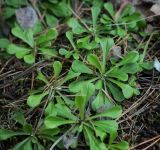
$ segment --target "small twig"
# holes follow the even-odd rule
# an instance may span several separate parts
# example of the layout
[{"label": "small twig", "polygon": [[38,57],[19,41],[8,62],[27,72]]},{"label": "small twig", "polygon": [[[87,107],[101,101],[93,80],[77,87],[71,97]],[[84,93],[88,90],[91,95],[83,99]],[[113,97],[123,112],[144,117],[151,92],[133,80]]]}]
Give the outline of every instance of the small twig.
[{"label": "small twig", "polygon": [[1,74],[5,68],[15,57],[13,57],[7,61],[6,62],[2,68],[1,67],[0,74]]},{"label": "small twig", "polygon": [[[160,135],[157,136],[152,138],[137,145],[130,148],[129,150],[132,150],[140,146],[152,141],[158,138],[158,141],[160,139]],[[144,149],[143,148],[143,150],[144,150]]]},{"label": "small twig", "polygon": [[[150,96],[155,90],[154,89],[151,93],[150,91],[151,87],[152,86],[150,86],[142,98],[141,98],[133,104],[132,104],[130,108],[127,109],[120,117],[121,117],[127,114],[132,110],[138,107],[146,98],[145,96],[148,94],[148,92]],[[125,121],[126,120],[123,120],[119,121],[119,123],[121,123]],[[118,117],[118,119],[119,119],[119,118]],[[126,117],[126,119],[127,119],[127,118]],[[149,92],[150,92],[150,93],[149,93]]]},{"label": "small twig", "polygon": [[146,150],[153,146],[155,144],[159,141],[160,141],[160,138],[158,139],[148,146],[145,148],[141,150]]}]

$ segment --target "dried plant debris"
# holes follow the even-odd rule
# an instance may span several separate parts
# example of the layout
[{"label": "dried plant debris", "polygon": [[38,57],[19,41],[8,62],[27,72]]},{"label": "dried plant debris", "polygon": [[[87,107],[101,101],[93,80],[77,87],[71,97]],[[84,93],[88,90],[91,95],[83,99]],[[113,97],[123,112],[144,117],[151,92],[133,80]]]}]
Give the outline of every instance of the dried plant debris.
[{"label": "dried plant debris", "polygon": [[122,48],[119,46],[113,46],[113,48],[111,50],[111,54],[115,60],[120,60],[118,59],[122,58]]}]

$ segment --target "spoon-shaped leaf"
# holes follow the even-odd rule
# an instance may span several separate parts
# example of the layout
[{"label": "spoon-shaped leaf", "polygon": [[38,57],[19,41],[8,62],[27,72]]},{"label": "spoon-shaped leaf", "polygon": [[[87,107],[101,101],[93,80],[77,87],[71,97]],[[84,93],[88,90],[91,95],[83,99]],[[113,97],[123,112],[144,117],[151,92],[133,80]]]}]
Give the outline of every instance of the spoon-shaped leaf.
[{"label": "spoon-shaped leaf", "polygon": [[28,54],[30,55],[25,55],[24,57],[24,61],[29,64],[33,64],[35,61],[35,56],[32,54]]},{"label": "spoon-shaped leaf", "polygon": [[138,61],[139,57],[139,53],[136,51],[132,51],[130,52],[125,56],[124,57],[122,60],[123,61],[120,61],[119,65],[118,63],[119,66],[131,63],[136,63]]},{"label": "spoon-shaped leaf", "polygon": [[54,76],[57,78],[61,72],[62,68],[62,66],[61,62],[57,61],[56,60],[53,64],[54,72]]},{"label": "spoon-shaped leaf", "polygon": [[113,6],[111,2],[108,2],[104,4],[104,7],[108,12],[112,18],[114,18],[115,12]]},{"label": "spoon-shaped leaf", "polygon": [[5,140],[11,137],[19,135],[26,135],[26,133],[22,132],[16,132],[9,130],[4,129],[0,129],[0,141]]},{"label": "spoon-shaped leaf", "polygon": [[7,52],[10,54],[16,54],[16,57],[20,59],[21,58],[22,58],[32,50],[30,49],[16,45],[17,44],[9,44],[8,49],[7,47]]},{"label": "spoon-shaped leaf", "polygon": [[132,97],[134,93],[134,87],[133,89],[130,85],[126,84],[123,83],[112,79],[109,79],[110,81],[114,83],[121,88],[123,94],[126,99],[128,99]]},{"label": "spoon-shaped leaf", "polygon": [[27,104],[31,107],[35,107],[39,105],[42,100],[48,93],[49,92],[47,92],[43,93],[34,95],[30,95],[27,100]]},{"label": "spoon-shaped leaf", "polygon": [[76,50],[76,46],[73,40],[73,33],[71,31],[67,31],[66,34],[66,36],[70,42],[74,50]]},{"label": "spoon-shaped leaf", "polygon": [[107,117],[115,119],[120,117],[122,113],[122,109],[121,106],[118,105],[113,107],[109,109],[108,109],[105,111],[90,118],[92,118],[92,119],[100,117]]},{"label": "spoon-shaped leaf", "polygon": [[88,55],[87,59],[89,63],[95,67],[97,68],[95,69],[98,69],[101,73],[102,71],[102,67],[100,62],[98,58],[95,54],[92,54]]},{"label": "spoon-shaped leaf", "polygon": [[75,60],[72,65],[73,72],[74,71],[78,73],[83,73],[92,74],[93,73],[91,69],[86,65],[82,62],[78,60]]},{"label": "spoon-shaped leaf", "polygon": [[104,39],[100,39],[100,44],[102,49],[103,55],[103,66],[102,67],[104,73],[105,71],[106,63],[108,54],[110,49],[111,49],[114,44],[114,40],[111,38],[102,38]]},{"label": "spoon-shaped leaf", "polygon": [[48,118],[47,116],[44,122],[44,123],[47,129],[48,128],[55,128],[62,125],[75,123],[75,121],[73,120],[69,120],[54,116],[48,116]]},{"label": "spoon-shaped leaf", "polygon": [[17,26],[12,29],[12,34],[24,41],[26,43],[33,48],[34,46],[33,32],[32,29],[28,29],[27,31],[23,31],[20,27]]}]

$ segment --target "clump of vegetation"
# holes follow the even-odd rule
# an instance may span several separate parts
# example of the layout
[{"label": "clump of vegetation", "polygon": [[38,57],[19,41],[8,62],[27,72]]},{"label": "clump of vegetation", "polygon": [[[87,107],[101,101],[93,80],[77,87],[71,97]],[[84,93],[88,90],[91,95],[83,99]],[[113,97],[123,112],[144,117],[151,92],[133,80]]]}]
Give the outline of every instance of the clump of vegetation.
[{"label": "clump of vegetation", "polygon": [[[135,11],[132,5],[128,4],[120,12],[114,9],[112,3],[96,0],[92,1],[86,0],[83,1],[85,7],[89,8],[88,12],[79,17],[78,12],[74,12],[74,2],[65,0],[57,1],[59,0],[38,1],[37,3],[24,1],[20,3],[16,0],[12,2],[7,1],[4,7],[4,19],[10,25],[12,40],[2,37],[0,40],[3,59],[15,56],[25,67],[29,67],[41,61],[46,62],[50,64],[36,69],[34,81],[36,85],[28,91],[28,96],[27,101],[22,108],[17,111],[13,110],[12,118],[15,122],[16,129],[0,129],[0,140],[15,139],[17,144],[13,145],[13,150],[30,150],[35,149],[39,150],[59,148],[60,149],[76,149],[80,147],[87,149],[88,146],[91,150],[128,150],[129,144],[127,141],[118,139],[118,119],[123,116],[123,110],[121,104],[122,101],[129,99],[135,95],[139,95],[140,92],[137,86],[137,74],[146,69],[152,69],[152,63],[144,60],[146,53],[136,50],[134,44],[138,45],[137,41],[133,38],[132,34],[136,31],[139,36],[144,36],[143,28],[146,26],[145,21],[141,19],[141,14]],[[18,20],[18,23],[15,18],[15,12],[18,8],[26,5],[33,8],[39,16],[39,20],[32,28],[24,29]],[[26,111],[35,112],[36,115],[28,119],[26,115]],[[61,30],[61,25],[65,25],[65,31]],[[129,46],[125,45],[126,42],[131,43]],[[44,13],[44,16],[40,13]]]}]

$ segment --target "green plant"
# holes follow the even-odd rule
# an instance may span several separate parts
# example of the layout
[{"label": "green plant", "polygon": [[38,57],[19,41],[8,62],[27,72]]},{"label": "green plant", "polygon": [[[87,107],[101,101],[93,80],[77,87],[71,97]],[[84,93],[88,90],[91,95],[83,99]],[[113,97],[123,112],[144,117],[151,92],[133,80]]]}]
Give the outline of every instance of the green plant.
[{"label": "green plant", "polygon": [[123,9],[116,12],[112,4],[112,3],[109,2],[104,4],[104,7],[107,12],[107,14],[103,14],[100,20],[101,22],[104,26],[104,29],[102,26],[102,31],[103,33],[105,28],[105,32],[110,34],[113,35],[124,36],[128,33],[126,32],[134,31],[134,32],[138,30],[140,28],[145,26],[145,22],[142,18],[141,14],[139,12],[135,11],[135,8],[130,4],[126,5]]},{"label": "green plant", "polygon": [[22,139],[23,136],[23,140],[15,145],[12,149],[15,150],[33,150],[31,149],[40,150],[45,150],[46,148],[41,144],[41,140],[45,140],[43,139],[54,141],[54,138],[53,140],[54,135],[58,134],[59,132],[58,128],[54,129],[47,129],[44,127],[40,127],[35,130],[31,124],[27,123],[22,111],[20,110],[19,110],[15,112],[14,111],[13,118],[16,122],[17,123],[21,126],[18,131],[15,132],[11,130],[1,129],[0,130],[1,135],[0,136],[0,141],[2,141],[8,139],[12,137],[17,137],[17,139],[20,135]]},{"label": "green plant", "polygon": [[[91,110],[89,102],[95,90],[95,86],[91,83],[86,83],[80,90],[76,95],[74,102],[74,105],[70,108],[64,105],[59,103],[51,102],[50,103],[46,109],[47,115],[44,121],[45,126],[50,129],[55,128],[61,128],[61,130],[63,130],[63,126],[69,124],[71,124],[71,126],[68,130],[64,129],[66,131],[64,135],[62,132],[63,137],[72,134],[73,136],[70,140],[72,141],[64,148],[68,148],[71,146],[72,148],[76,148],[77,146],[79,136],[83,133],[84,136],[86,140],[86,144],[90,147],[91,150],[109,149],[113,149],[114,145],[116,148],[116,144],[113,144],[113,140],[116,138],[117,134],[118,125],[115,119],[121,116],[122,111],[120,106],[113,106],[110,108],[106,109],[106,110],[96,114],[95,115],[93,111],[91,114]],[[120,143],[123,145],[122,149],[128,149],[128,144],[125,142]],[[109,142],[106,146],[103,142],[106,137],[109,137]],[[74,111],[71,109],[75,109]],[[119,149],[121,149],[120,146]]]},{"label": "green plant", "polygon": [[23,58],[26,63],[31,64],[35,63],[37,54],[38,55],[42,55],[44,59],[47,59],[51,57],[56,56],[57,53],[55,49],[53,48],[51,48],[52,42],[57,38],[58,34],[57,30],[53,28],[48,29],[48,30],[41,34],[42,35],[36,36],[35,34],[41,30],[41,26],[40,24],[36,24],[38,25],[33,29],[29,29],[25,31],[23,31],[17,24],[12,30],[12,34],[23,42],[21,45],[12,43],[8,44],[7,48],[6,48],[8,53],[13,55],[14,54],[18,59],[22,59]]},{"label": "green plant", "polygon": [[[96,111],[94,106],[96,106],[94,102],[94,94],[96,90],[96,86],[89,82],[87,82],[81,86],[75,96],[75,99],[72,98],[72,100],[65,95],[70,91],[62,86],[69,80],[80,75],[80,73],[74,73],[71,69],[65,77],[61,77],[60,74],[62,67],[61,63],[59,61],[55,61],[53,65],[54,69],[52,78],[48,82],[48,79],[44,76],[42,72],[38,71],[37,80],[41,80],[45,87],[34,91],[30,95],[27,100],[27,104],[32,108],[39,107],[43,104],[42,99],[44,100],[43,110],[42,114],[34,130],[31,124],[26,123],[24,116],[20,112],[13,116],[15,120],[22,125],[22,131],[17,131],[15,132],[4,129],[0,129],[0,140],[5,140],[13,136],[22,136],[26,139],[16,145],[14,149],[19,149],[17,148],[25,149],[25,147],[35,147],[39,150],[40,149],[44,149],[43,143],[40,144],[41,139],[46,139],[50,141],[55,142],[54,146],[69,148],[69,147],[76,148],[78,143],[78,139],[82,135],[86,138],[86,143],[90,148],[91,150],[100,149],[113,149],[118,147],[118,149],[128,149],[128,145],[124,140],[118,144],[113,142],[117,135],[118,125],[115,119],[117,119],[121,116],[122,110],[120,106],[112,104],[106,104],[104,108],[99,109],[99,111]],[[106,100],[106,97],[100,92],[97,98],[100,103],[101,99]],[[67,140],[71,141],[65,144],[59,143],[59,138],[65,143],[66,139]],[[109,138],[107,145],[103,142],[105,138]],[[41,118],[44,112],[45,117]],[[72,136],[68,138],[68,135],[72,135]],[[71,124],[71,126],[64,126],[67,125]],[[63,139],[60,138],[63,136]]]},{"label": "green plant", "polygon": [[[145,69],[151,69],[154,65],[144,60],[148,46],[152,36],[149,38],[142,54],[137,47],[135,51],[135,42],[131,35],[135,31],[139,32],[141,28],[145,23],[142,19],[140,14],[136,12],[132,6],[128,5],[120,11],[116,11],[111,3],[104,3],[103,0],[83,0],[84,5],[90,8],[91,16],[84,17],[78,16],[72,7],[75,1],[65,0],[46,0],[41,3],[37,2],[35,6],[41,11],[46,14],[42,20],[36,24],[34,28],[26,30],[21,29],[19,25],[11,25],[12,29],[11,32],[13,37],[11,42],[5,38],[0,38],[0,46],[3,58],[7,56],[4,51],[11,55],[15,55],[18,59],[23,59],[27,64],[31,65],[41,60],[45,60],[49,65],[37,68],[37,73],[33,72],[33,77],[35,84],[34,88],[28,92],[27,105],[23,109],[27,110],[31,113],[35,110],[36,117],[32,115],[31,121],[26,115],[26,119],[23,111],[14,113],[13,118],[16,122],[17,129],[15,131],[4,129],[0,129],[0,141],[15,137],[19,143],[12,149],[19,150],[39,150],[59,148],[60,149],[76,149],[81,145],[86,150],[88,146],[92,150],[129,150],[129,143],[125,141],[118,141],[118,119],[123,116],[121,104],[122,101],[140,93],[137,87],[137,73],[141,72]],[[17,0],[14,0],[11,5],[7,2],[6,8],[14,10],[27,3],[17,3]],[[54,27],[61,23],[67,23],[68,27],[65,34],[60,32]],[[13,17],[14,13],[10,10],[7,18]],[[123,45],[125,39],[129,46]],[[64,42],[61,46],[61,36]],[[18,136],[24,138],[21,142]],[[59,53],[56,51],[59,47]]]},{"label": "green plant", "polygon": [[[75,81],[71,83],[69,87],[71,92],[75,92],[80,87],[81,83],[84,83],[81,81],[86,81],[95,83],[97,90],[103,90],[107,92],[110,96],[109,92],[111,94],[115,100],[120,101],[130,98],[134,95],[132,94],[138,94],[139,92],[136,88],[135,76],[137,72],[138,72],[142,69],[139,60],[140,57],[138,52],[136,51],[132,51],[130,52],[119,61],[117,63],[114,59],[110,62],[111,63],[107,62],[107,57],[109,54],[110,49],[114,46],[114,42],[112,38],[107,38],[105,39],[100,40],[100,44],[102,48],[102,57],[98,57],[97,55],[93,54],[89,54],[87,58],[87,64],[81,61],[77,60],[73,61],[72,67],[73,71],[78,72],[76,73],[81,73],[81,76]],[[101,103],[99,107],[103,106],[105,104]]]}]

